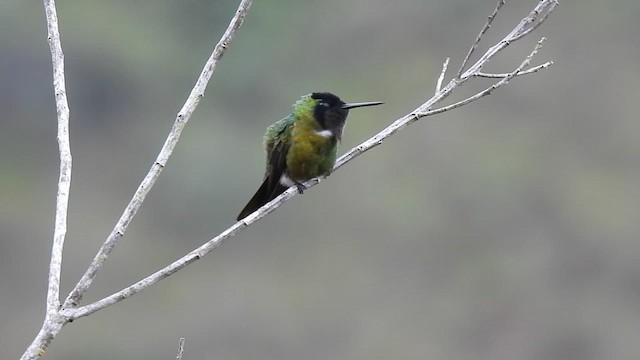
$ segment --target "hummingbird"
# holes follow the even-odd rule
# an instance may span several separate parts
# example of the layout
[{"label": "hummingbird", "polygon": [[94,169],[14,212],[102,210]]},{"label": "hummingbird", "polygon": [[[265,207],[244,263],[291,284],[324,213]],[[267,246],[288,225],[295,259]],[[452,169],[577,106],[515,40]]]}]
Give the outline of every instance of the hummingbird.
[{"label": "hummingbird", "polygon": [[238,215],[237,220],[241,220],[281,194],[291,186],[295,186],[301,195],[306,188],[302,183],[310,179],[323,175],[329,175],[332,170],[336,160],[337,148],[342,136],[348,114],[350,109],[383,104],[382,102],[369,102],[345,103],[337,96],[328,92],[315,92],[302,97],[293,106],[293,112],[289,115],[268,127],[264,136],[264,146],[266,153],[266,168],[262,184],[255,194]]}]

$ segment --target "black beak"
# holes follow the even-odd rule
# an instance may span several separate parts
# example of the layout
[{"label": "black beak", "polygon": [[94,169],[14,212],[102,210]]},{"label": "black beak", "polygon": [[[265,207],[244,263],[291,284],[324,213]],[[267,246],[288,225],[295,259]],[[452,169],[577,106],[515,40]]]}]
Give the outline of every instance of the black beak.
[{"label": "black beak", "polygon": [[383,102],[359,102],[357,103],[348,103],[343,105],[342,108],[343,109],[350,109],[360,107],[373,106],[377,105],[384,104]]}]

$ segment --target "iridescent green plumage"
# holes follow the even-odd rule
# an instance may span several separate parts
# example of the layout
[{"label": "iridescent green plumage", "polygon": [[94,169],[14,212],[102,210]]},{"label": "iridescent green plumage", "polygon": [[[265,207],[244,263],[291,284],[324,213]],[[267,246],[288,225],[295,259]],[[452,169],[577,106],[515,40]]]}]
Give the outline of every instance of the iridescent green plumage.
[{"label": "iridescent green plumage", "polygon": [[382,103],[373,102],[346,104],[333,94],[327,93],[313,93],[302,97],[294,106],[293,113],[268,127],[264,137],[267,164],[263,183],[256,193],[238,216],[239,221],[282,193],[289,187],[296,185],[300,194],[304,189],[303,182],[312,178],[329,174],[335,163],[337,151],[337,145],[341,138],[349,108],[377,105]]}]

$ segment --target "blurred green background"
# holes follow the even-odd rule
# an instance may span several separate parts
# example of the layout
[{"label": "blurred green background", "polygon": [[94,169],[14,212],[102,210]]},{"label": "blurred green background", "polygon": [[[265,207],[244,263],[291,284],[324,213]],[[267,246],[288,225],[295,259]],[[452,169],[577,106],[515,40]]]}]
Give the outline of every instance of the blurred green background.
[{"label": "blurred green background", "polygon": [[[180,336],[187,338],[185,359],[369,359],[581,359],[637,359],[640,349],[640,126],[637,115],[640,45],[640,1],[561,0],[557,10],[535,35],[509,48],[484,70],[503,72],[515,68],[542,35],[549,38],[534,64],[555,60],[551,69],[517,80],[477,103],[414,124],[223,245],[211,255],[135,297],[66,326],[47,352],[46,359],[172,359]],[[228,227],[260,183],[264,165],[261,138],[266,126],[286,115],[299,96],[317,90],[333,91],[347,101],[384,100],[385,106],[352,112],[340,152],[356,145],[430,97],[444,58],[452,56],[451,77],[496,1],[339,0],[311,1],[256,1],[238,35],[217,70],[162,177],[86,297],[85,303],[112,293],[171,262]],[[85,269],[150,166],[203,65],[236,8],[238,0],[128,1],[58,1],[70,107],[74,171],[62,284],[65,296]],[[43,6],[40,1],[2,0],[0,8],[0,358],[17,359],[36,334],[43,317],[58,168],[55,109]],[[480,53],[499,39],[536,4],[535,0],[510,0],[481,45]],[[462,99],[490,83],[478,80],[449,100]]]}]

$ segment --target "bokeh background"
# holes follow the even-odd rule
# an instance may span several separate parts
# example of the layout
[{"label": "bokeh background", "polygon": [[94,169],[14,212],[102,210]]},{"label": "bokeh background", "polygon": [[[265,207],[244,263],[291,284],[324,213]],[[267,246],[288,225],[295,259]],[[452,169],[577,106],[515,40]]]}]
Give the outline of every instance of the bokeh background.
[{"label": "bokeh background", "polygon": [[[128,300],[66,326],[47,352],[46,359],[173,359],[179,337],[187,337],[185,359],[417,359],[580,359],[637,359],[640,349],[640,128],[637,114],[640,72],[640,1],[563,0],[540,31],[500,55],[486,70],[504,72],[516,67],[542,35],[549,39],[534,62],[556,61],[550,70],[515,80],[489,97],[458,110],[422,120],[346,166],[303,196],[298,196],[197,263]],[[449,55],[455,71],[496,1],[353,0],[301,1],[257,1],[222,62],[159,182],[85,298],[85,303],[110,294],[160,268],[227,228],[259,185],[264,166],[261,139],[266,126],[286,115],[299,96],[317,90],[333,91],[348,101],[385,100],[384,107],[352,111],[341,151],[363,141],[431,96],[443,60]],[[203,65],[236,8],[238,0],[84,1],[58,1],[71,113],[71,135],[74,169],[61,292],[66,295],[85,269],[150,166]],[[0,13],[0,359],[17,359],[34,337],[42,322],[58,172],[55,110],[43,7],[40,1],[1,0]],[[510,0],[483,42],[479,53],[500,38],[538,2],[531,0]],[[449,101],[460,99],[490,84],[479,79]]]}]

